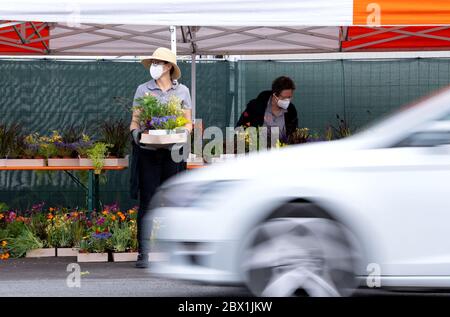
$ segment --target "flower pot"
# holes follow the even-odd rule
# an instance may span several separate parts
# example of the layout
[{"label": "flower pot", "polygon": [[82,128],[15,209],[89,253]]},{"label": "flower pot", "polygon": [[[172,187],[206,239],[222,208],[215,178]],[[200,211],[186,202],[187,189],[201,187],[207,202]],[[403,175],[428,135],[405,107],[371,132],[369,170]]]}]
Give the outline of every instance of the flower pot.
[{"label": "flower pot", "polygon": [[170,134],[170,130],[160,129],[156,129],[158,130],[149,130],[148,129],[147,134],[152,135],[165,135]]},{"label": "flower pot", "polygon": [[48,166],[60,166],[64,167],[71,166],[79,166],[79,159],[69,158],[49,158],[48,161]]},{"label": "flower pot", "polygon": [[51,257],[55,257],[56,255],[56,249],[54,248],[39,248],[41,249],[36,249],[28,251],[27,250],[26,257],[28,258],[32,258]]},{"label": "flower pot", "polygon": [[77,257],[79,249],[77,248],[57,248],[57,250],[56,252],[58,257]]},{"label": "flower pot", "polygon": [[0,167],[5,167],[6,165],[6,159],[0,159]]},{"label": "flower pot", "polygon": [[136,252],[114,252],[115,253],[112,253],[114,262],[135,262],[137,261],[138,253]]},{"label": "flower pot", "polygon": [[104,166],[121,166],[128,167],[129,165],[129,157],[128,155],[124,158],[106,158],[104,161]]},{"label": "flower pot", "polygon": [[6,166],[9,167],[25,167],[23,166],[30,167],[41,167],[45,166],[45,160],[43,159],[6,159]]},{"label": "flower pot", "polygon": [[85,158],[80,158],[79,161],[79,166],[90,167],[94,166],[93,165],[93,161],[91,159]]},{"label": "flower pot", "polygon": [[77,262],[108,262],[108,253],[78,253],[77,258]]},{"label": "flower pot", "polygon": [[187,143],[187,134],[183,132],[181,133],[177,133],[173,130],[149,130],[141,135],[141,143],[145,144],[156,145],[167,145],[181,143]]}]

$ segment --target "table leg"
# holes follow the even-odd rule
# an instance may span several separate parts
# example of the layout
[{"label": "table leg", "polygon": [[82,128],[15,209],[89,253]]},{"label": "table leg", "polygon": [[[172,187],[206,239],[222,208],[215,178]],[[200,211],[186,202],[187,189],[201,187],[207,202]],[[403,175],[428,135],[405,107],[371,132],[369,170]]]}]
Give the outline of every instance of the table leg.
[{"label": "table leg", "polygon": [[99,185],[99,174],[95,174],[93,170],[89,170],[88,187],[88,195],[87,199],[88,203],[88,212],[89,210],[91,212],[95,210],[99,211],[100,209]]},{"label": "table leg", "polygon": [[99,174],[94,174],[94,208],[98,211],[100,211],[100,203],[99,186]]},{"label": "table leg", "polygon": [[89,212],[92,212],[94,208],[94,182],[94,172],[93,170],[89,170],[88,173],[88,182],[87,201],[87,208]]}]

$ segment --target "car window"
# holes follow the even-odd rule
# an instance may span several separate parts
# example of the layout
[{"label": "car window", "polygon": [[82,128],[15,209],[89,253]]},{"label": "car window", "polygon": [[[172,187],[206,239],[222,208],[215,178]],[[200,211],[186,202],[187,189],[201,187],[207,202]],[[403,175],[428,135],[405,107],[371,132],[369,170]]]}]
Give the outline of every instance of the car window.
[{"label": "car window", "polygon": [[418,132],[414,133],[396,145],[395,147],[429,147],[445,145],[450,144],[450,131],[425,131],[423,132]]},{"label": "car window", "polygon": [[442,121],[450,121],[450,113],[448,114],[447,114],[441,118],[437,120]]}]

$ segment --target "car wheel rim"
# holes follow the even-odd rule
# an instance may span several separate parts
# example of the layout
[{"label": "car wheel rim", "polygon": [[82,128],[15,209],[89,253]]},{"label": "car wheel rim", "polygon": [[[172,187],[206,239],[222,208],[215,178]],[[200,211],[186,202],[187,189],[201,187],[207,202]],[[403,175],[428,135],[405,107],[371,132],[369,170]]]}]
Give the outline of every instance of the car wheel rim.
[{"label": "car wheel rim", "polygon": [[255,295],[273,297],[283,297],[300,295],[319,296],[347,296],[355,286],[354,282],[354,254],[343,233],[343,228],[333,221],[326,219],[304,218],[279,218],[268,221],[259,226],[251,233],[244,249],[241,267],[246,284]]}]

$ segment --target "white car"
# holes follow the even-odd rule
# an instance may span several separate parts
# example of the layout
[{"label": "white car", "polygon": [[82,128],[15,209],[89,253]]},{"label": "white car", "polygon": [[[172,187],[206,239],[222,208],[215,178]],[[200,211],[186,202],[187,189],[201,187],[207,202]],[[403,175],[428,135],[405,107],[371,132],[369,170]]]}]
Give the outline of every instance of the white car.
[{"label": "white car", "polygon": [[450,288],[450,90],[446,90],[408,107],[402,109],[392,116],[353,136],[342,140],[294,146],[250,155],[245,158],[186,172],[163,185],[154,198],[155,234],[154,249],[167,255],[164,261],[152,263],[151,271],[160,276],[213,283],[243,283],[257,296],[291,296],[296,295],[329,296],[350,295],[359,286],[398,288]]}]

